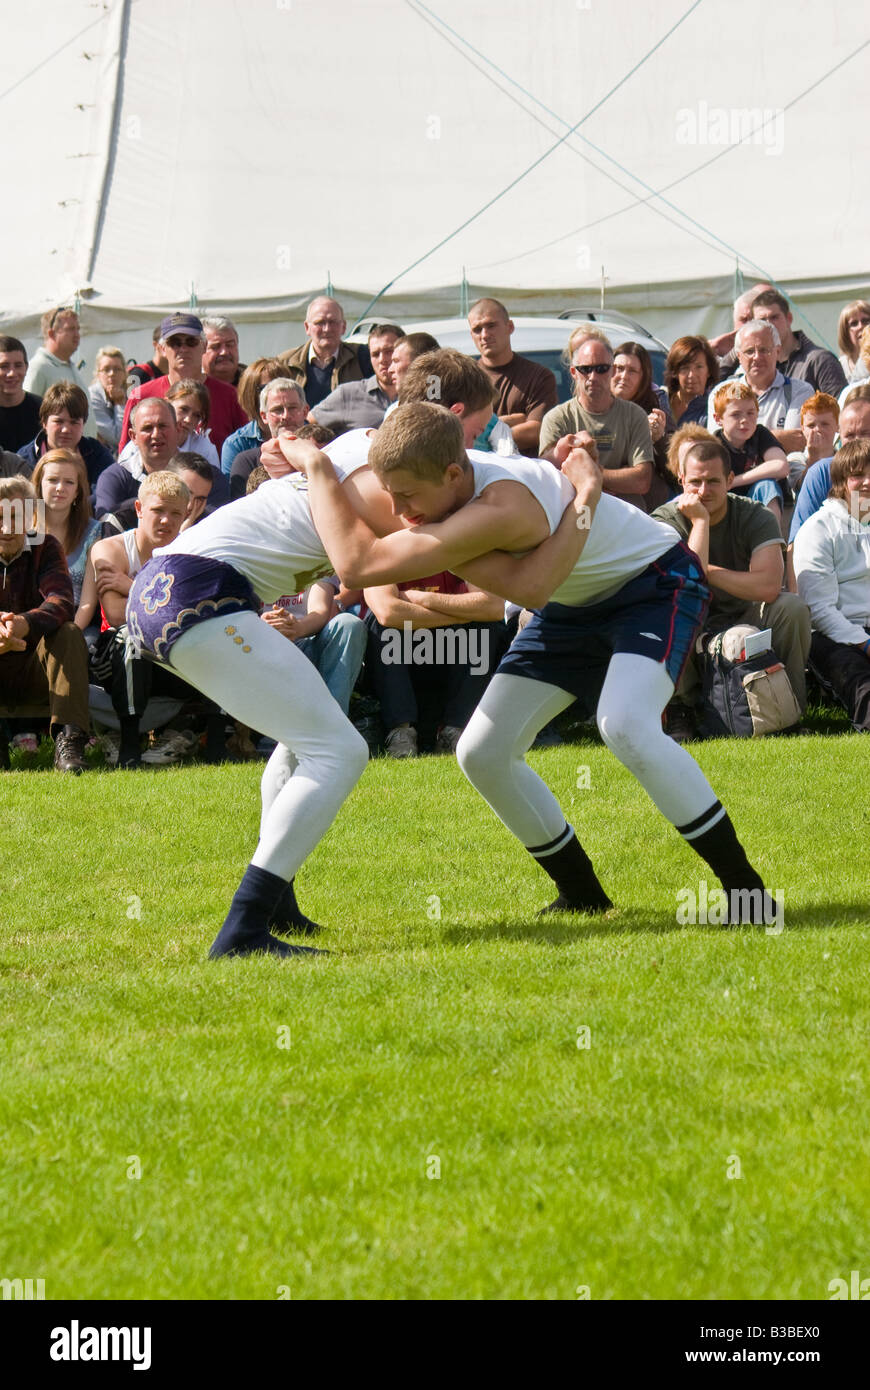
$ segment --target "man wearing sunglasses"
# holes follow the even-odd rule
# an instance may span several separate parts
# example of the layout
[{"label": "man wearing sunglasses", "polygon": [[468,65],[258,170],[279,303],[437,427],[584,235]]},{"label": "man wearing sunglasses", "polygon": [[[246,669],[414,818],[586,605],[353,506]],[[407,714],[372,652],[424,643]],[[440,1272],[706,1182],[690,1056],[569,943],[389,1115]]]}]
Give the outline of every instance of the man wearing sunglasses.
[{"label": "man wearing sunglasses", "polygon": [[[23,384],[24,390],[42,397],[51,385],[61,381],[69,381],[80,387],[87,393],[89,383],[85,379],[73,359],[78,350],[80,339],[80,325],[77,313],[69,307],[60,306],[43,314],[41,321],[43,344],[34,354],[27,369]],[[96,421],[90,417],[85,423],[83,434],[96,439]]]},{"label": "man wearing sunglasses", "polygon": [[571,372],[575,385],[572,399],[550,410],[543,418],[539,445],[540,455],[560,467],[575,445],[575,436],[582,432],[590,434],[595,440],[603,473],[603,490],[643,508],[641,497],[651,487],[653,449],[647,416],[640,406],[612,395],[613,349],[602,330],[582,324],[572,335],[569,344]]},{"label": "man wearing sunglasses", "polygon": [[249,423],[233,386],[206,374],[202,365],[206,342],[202,322],[195,316],[188,313],[178,313],[165,317],[161,324],[158,351],[167,361],[167,374],[144,384],[131,392],[127,402],[119,446],[122,450],[130,436],[129,427],[130,413],[137,400],[155,397],[166,397],[172,386],[182,380],[192,380],[203,383],[209,392],[210,404],[209,435],[219,454],[225,439],[236,430]]}]

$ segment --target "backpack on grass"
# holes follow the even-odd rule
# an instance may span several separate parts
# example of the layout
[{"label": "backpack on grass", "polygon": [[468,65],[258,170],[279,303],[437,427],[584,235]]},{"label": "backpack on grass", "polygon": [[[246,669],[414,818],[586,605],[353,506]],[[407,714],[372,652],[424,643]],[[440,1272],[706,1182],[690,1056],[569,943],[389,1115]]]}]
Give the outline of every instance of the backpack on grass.
[{"label": "backpack on grass", "polygon": [[746,634],[759,630],[743,626],[715,636],[707,643],[704,668],[703,703],[700,731],[703,737],[761,737],[788,729],[800,721],[801,711],[785,669],[772,649],[745,658],[742,644]]}]

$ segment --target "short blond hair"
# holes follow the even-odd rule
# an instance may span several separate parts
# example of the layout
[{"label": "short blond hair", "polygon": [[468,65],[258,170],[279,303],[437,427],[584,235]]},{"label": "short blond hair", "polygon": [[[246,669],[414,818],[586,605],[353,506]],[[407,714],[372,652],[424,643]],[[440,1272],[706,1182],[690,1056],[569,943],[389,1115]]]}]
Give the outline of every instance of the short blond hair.
[{"label": "short blond hair", "polygon": [[18,474],[10,477],[0,477],[0,501],[9,500],[16,498],[23,500],[28,499],[34,501],[37,495],[34,487],[30,479],[23,475]]},{"label": "short blond hair", "polygon": [[138,500],[143,503],[149,496],[155,495],[165,499],[172,499],[177,498],[188,504],[190,500],[190,492],[186,485],[176,473],[169,470],[158,470],[147,475],[140,485],[138,492]]},{"label": "short blond hair", "polygon": [[422,481],[441,482],[448,467],[457,463],[464,469],[469,467],[465,450],[463,430],[459,417],[451,411],[429,402],[414,402],[398,406],[386,419],[376,434],[367,460],[381,482],[388,474],[403,468]]},{"label": "short blond hair", "polygon": [[715,416],[720,417],[729,402],[739,400],[753,401],[758,410],[758,396],[747,382],[740,380],[733,380],[725,383],[716,389],[712,396],[713,412]]},{"label": "short blond hair", "polygon": [[706,428],[695,422],[689,422],[677,430],[671,437],[668,445],[667,466],[668,470],[675,478],[679,477],[680,452],[684,444],[689,441],[695,443],[712,439],[713,435]]}]

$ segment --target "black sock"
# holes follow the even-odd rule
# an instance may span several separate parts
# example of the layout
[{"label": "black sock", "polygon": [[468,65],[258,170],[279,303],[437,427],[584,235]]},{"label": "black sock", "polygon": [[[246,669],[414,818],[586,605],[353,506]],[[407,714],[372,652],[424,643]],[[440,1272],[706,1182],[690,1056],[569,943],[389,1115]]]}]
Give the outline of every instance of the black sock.
[{"label": "black sock", "polygon": [[566,824],[565,829],[553,840],[541,846],[529,847],[529,851],[554,882],[559,890],[559,897],[542,912],[564,911],[602,912],[613,906],[594,872],[591,862],[580,844],[572,827]]},{"label": "black sock", "polygon": [[139,723],[139,716],[120,716],[120,741],[118,767],[140,766],[141,762]]},{"label": "black sock", "polygon": [[295,879],[291,879],[284,887],[284,891],[275,908],[270,919],[270,925],[273,931],[289,934],[301,934],[312,935],[320,931],[321,927],[306,916],[299,907],[296,899],[294,885]]},{"label": "black sock", "polygon": [[[766,925],[781,920],[780,910],[765,889],[762,878],[750,864],[728,815],[724,812],[720,802],[716,801],[708,810],[687,825],[676,827],[690,846],[710,867],[720,880],[728,898],[728,908],[724,923]],[[711,827],[708,822],[718,816]]]},{"label": "black sock", "polygon": [[211,960],[226,955],[243,955],[255,952],[265,952],[282,956],[321,953],[281,942],[269,933],[268,924],[287,885],[284,879],[250,863],[235,894],[226,919],[209,952]]}]

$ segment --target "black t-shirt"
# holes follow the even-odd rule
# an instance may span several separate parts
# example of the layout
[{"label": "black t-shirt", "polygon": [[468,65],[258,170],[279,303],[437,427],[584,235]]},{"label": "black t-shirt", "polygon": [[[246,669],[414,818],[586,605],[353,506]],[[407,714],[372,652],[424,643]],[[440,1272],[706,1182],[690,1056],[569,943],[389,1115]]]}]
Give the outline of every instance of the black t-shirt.
[{"label": "black t-shirt", "polygon": [[781,448],[778,439],[764,426],[760,424],[746,442],[741,450],[731,445],[719,427],[714,432],[715,437],[722,443],[729,453],[732,471],[737,476],[756,466],[762,461],[765,454],[770,448]]},{"label": "black t-shirt", "polygon": [[35,438],[40,429],[39,411],[42,397],[30,392],[25,392],[24,400],[16,406],[8,407],[0,407],[0,448],[15,452]]}]

